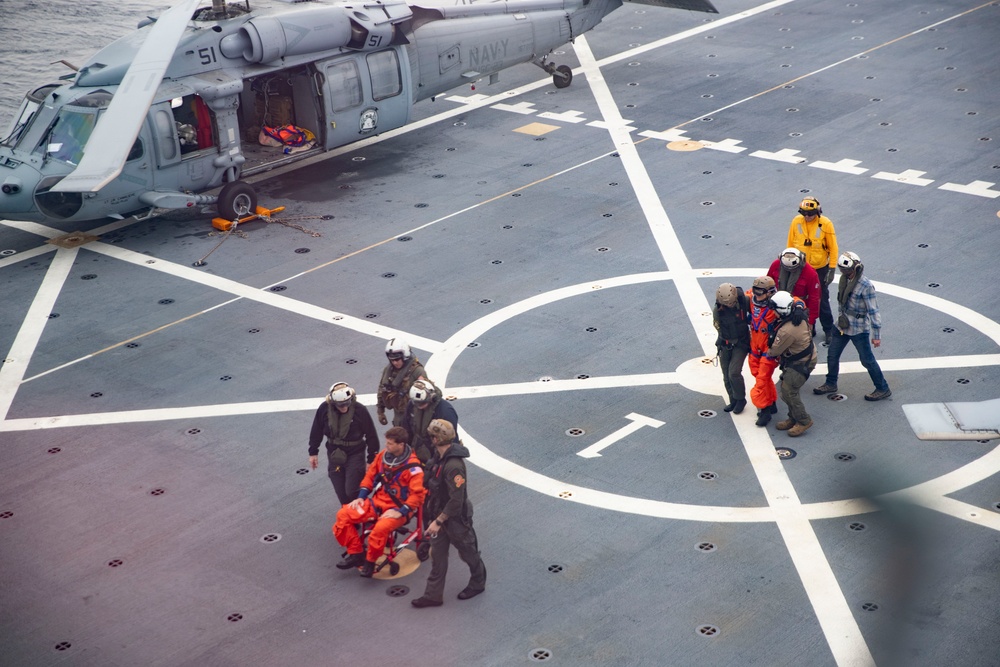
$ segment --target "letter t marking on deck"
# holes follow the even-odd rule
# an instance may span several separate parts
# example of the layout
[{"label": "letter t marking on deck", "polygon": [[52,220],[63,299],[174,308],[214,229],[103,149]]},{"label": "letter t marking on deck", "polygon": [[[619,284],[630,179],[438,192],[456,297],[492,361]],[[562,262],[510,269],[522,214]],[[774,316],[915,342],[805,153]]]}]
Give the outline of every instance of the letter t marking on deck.
[{"label": "letter t marking on deck", "polygon": [[665,422],[660,421],[634,413],[630,413],[625,417],[633,422],[619,429],[587,448],[577,453],[581,457],[588,458],[601,457],[600,451],[621,439],[645,426],[649,426],[655,428],[662,426]]}]

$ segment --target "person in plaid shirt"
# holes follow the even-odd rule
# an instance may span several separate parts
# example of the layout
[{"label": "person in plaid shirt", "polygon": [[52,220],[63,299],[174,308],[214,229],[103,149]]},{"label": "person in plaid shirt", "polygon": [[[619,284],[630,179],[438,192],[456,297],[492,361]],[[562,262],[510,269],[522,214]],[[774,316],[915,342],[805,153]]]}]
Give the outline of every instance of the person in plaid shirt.
[{"label": "person in plaid shirt", "polygon": [[829,394],[837,391],[840,357],[849,342],[853,343],[858,352],[861,363],[867,370],[875,386],[875,390],[864,396],[867,401],[878,401],[891,396],[891,391],[872,350],[881,344],[881,320],[876,300],[874,287],[870,279],[863,275],[864,267],[858,255],[852,252],[845,252],[837,259],[841,274],[838,292],[839,315],[836,330],[828,349],[826,381],[822,385],[813,389],[813,394]]}]

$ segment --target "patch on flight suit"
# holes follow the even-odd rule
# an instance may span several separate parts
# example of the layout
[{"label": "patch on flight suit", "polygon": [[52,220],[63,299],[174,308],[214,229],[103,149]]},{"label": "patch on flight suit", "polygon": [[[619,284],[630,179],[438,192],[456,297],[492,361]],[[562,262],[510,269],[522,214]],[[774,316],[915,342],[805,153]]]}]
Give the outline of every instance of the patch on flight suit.
[{"label": "patch on flight suit", "polygon": [[456,474],[453,480],[455,488],[459,488],[463,485],[465,481],[464,477],[460,474]]}]

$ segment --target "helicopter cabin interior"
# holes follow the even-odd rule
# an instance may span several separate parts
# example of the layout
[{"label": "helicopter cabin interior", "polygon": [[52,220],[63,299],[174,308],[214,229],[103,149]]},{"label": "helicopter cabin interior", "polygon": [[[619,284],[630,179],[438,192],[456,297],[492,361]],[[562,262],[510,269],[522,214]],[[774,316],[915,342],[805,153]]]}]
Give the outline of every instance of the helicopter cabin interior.
[{"label": "helicopter cabin interior", "polygon": [[[243,174],[251,174],[263,167],[283,160],[288,154],[320,150],[322,126],[320,105],[321,95],[317,90],[315,69],[309,66],[301,66],[255,76],[245,80],[239,107],[239,119],[241,130],[241,149],[247,160],[243,169]],[[289,127],[309,132],[298,142],[300,146],[282,144],[278,129]]]}]

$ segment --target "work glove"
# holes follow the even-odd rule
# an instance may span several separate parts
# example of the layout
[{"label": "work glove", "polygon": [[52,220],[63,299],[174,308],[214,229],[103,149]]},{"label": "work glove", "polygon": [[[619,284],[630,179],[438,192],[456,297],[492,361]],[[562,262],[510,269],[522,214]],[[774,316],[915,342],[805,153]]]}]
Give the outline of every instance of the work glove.
[{"label": "work glove", "polygon": [[378,420],[381,425],[386,425],[388,422],[384,411],[378,411],[377,414]]},{"label": "work glove", "polygon": [[824,284],[825,282],[825,287],[829,287],[832,283],[834,279],[836,272],[834,268],[830,267],[826,273]]}]

